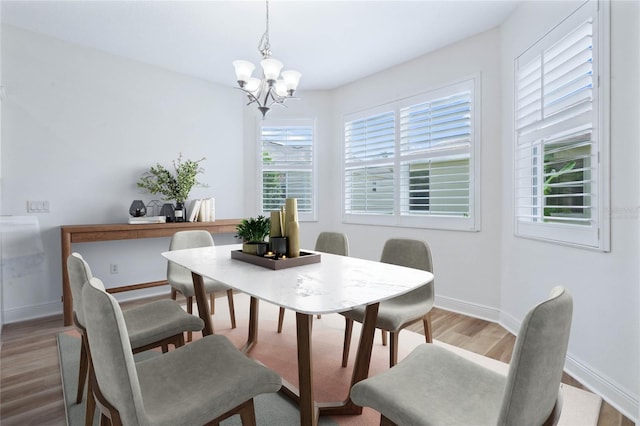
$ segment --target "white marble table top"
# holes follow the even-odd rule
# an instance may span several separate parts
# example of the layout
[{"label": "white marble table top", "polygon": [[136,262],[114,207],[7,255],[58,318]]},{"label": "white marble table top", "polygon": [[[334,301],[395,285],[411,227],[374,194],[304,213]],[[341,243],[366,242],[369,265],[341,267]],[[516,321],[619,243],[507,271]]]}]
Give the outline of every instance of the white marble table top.
[{"label": "white marble table top", "polygon": [[241,244],[201,248],[170,251],[162,253],[165,258],[201,275],[221,282],[233,288],[262,300],[305,314],[325,314],[344,311],[360,306],[378,302],[403,294],[428,283],[434,279],[430,272],[373,261],[322,253],[320,263],[277,270],[273,270],[231,258],[231,250],[241,250]]}]

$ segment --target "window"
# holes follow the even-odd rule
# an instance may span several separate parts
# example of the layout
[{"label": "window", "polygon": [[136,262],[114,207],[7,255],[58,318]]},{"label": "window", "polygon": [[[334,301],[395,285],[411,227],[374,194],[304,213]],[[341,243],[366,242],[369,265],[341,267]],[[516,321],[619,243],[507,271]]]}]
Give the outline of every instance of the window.
[{"label": "window", "polygon": [[280,209],[285,203],[285,198],[297,198],[299,220],[315,220],[315,183],[314,160],[314,124],[312,120],[294,121],[261,123],[260,128],[261,160],[260,181],[262,185],[260,193],[261,197],[260,203],[263,214]]},{"label": "window", "polygon": [[515,116],[516,144],[515,149],[516,235],[604,250],[608,250],[608,222],[602,210],[606,204],[605,163],[607,141],[603,130],[609,127],[604,112],[608,110],[603,93],[604,54],[604,32],[599,30],[597,2],[592,1],[585,4],[518,58],[515,63]]},{"label": "window", "polygon": [[475,187],[478,183],[475,161],[479,144],[476,137],[475,100],[476,85],[474,79],[452,85],[424,94],[401,100],[377,108],[346,116],[344,126],[344,218],[346,222],[442,229],[477,230],[479,222],[476,205]]}]

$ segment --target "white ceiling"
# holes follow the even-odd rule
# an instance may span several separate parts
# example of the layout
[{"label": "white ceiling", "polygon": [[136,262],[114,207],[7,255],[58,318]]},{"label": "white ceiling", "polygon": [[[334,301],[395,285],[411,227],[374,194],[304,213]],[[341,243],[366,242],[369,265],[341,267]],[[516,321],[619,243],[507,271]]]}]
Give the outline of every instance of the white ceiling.
[{"label": "white ceiling", "polygon": [[[295,1],[273,0],[269,3],[271,48],[274,57],[285,63],[285,69],[295,69],[303,73],[299,90],[332,89],[414,58],[457,41],[500,25],[518,4],[517,0],[361,1]],[[231,62],[235,59],[246,59],[257,64],[261,58],[257,50],[258,43],[265,30],[265,3],[253,1],[27,1],[1,0],[2,22],[82,45],[223,84],[236,85]]]}]

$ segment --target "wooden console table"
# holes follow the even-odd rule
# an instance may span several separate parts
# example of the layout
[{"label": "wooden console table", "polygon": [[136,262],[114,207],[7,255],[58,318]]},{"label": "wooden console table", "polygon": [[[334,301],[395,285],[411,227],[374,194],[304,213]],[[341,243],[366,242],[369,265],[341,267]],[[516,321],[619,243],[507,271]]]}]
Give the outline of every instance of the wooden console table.
[{"label": "wooden console table", "polygon": [[[65,326],[72,325],[73,311],[73,302],[66,262],[68,257],[72,252],[71,247],[72,243],[80,243],[119,240],[170,237],[177,231],[190,230],[205,230],[211,233],[231,233],[236,232],[236,227],[242,219],[222,219],[211,222],[190,222],[155,224],[109,224],[87,225],[69,225],[61,226],[61,248],[63,300],[63,317]],[[157,281],[110,288],[109,292],[114,293],[159,286],[168,284],[166,280]]]}]

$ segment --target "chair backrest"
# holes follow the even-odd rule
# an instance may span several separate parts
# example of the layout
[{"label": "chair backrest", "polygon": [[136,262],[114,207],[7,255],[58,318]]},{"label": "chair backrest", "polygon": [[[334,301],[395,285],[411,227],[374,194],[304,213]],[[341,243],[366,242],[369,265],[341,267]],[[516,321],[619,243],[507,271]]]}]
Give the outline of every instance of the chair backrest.
[{"label": "chair backrest", "polygon": [[347,236],[343,233],[333,232],[321,232],[317,238],[314,250],[344,256],[349,256],[349,248]]},{"label": "chair backrest", "polygon": [[90,268],[88,264],[79,253],[73,252],[67,259],[67,269],[73,301],[73,307],[76,320],[79,326],[86,327],[85,324],[83,307],[82,302],[82,291],[84,286],[93,276]]},{"label": "chair backrest", "polygon": [[572,317],[573,301],[568,291],[561,287],[556,287],[551,292],[550,298],[532,308],[526,316],[521,326],[515,343],[499,418],[498,425],[542,425],[553,409],[557,399],[568,345]]},{"label": "chair backrest", "polygon": [[92,278],[84,287],[82,295],[85,315],[87,334],[95,376],[101,393],[113,407],[117,409],[123,424],[130,425],[136,425],[143,424],[143,402],[138,378],[127,329],[121,309],[116,300],[104,290],[102,282],[96,278]]},{"label": "chair backrest", "polygon": [[[426,242],[420,240],[399,238],[394,238],[386,241],[380,259],[381,262],[423,270],[433,273],[433,263],[430,248]],[[432,308],[434,303],[434,283],[433,281],[428,285],[422,286],[410,292],[398,297],[396,300],[406,300],[407,302],[424,301],[426,312]]]},{"label": "chair backrest", "polygon": [[[169,250],[175,250],[205,247],[211,247],[215,245],[212,236],[208,231],[202,230],[177,231],[173,236],[170,243]],[[184,282],[184,281],[191,282],[191,271],[168,260],[167,267],[167,278],[169,281]]]}]

